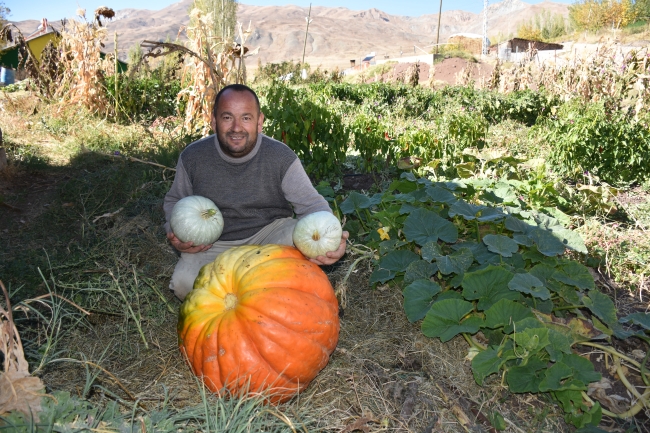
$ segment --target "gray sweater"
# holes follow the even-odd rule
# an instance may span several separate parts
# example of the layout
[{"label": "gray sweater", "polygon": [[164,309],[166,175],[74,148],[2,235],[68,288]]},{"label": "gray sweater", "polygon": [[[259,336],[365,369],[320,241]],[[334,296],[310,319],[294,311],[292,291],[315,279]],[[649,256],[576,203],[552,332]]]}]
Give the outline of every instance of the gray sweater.
[{"label": "gray sweater", "polygon": [[246,239],[276,219],[294,216],[298,218],[317,211],[331,211],[328,203],[313,187],[300,161],[293,151],[285,144],[259,133],[256,145],[249,155],[241,158],[234,158],[224,154],[218,143],[216,135],[212,135],[191,144],[182,152],[177,165],[175,178],[171,188],[164,198],[164,209],[167,222],[165,228],[167,232],[171,231],[169,221],[173,207],[181,198],[191,195],[201,195],[211,199],[224,215],[224,231],[219,239],[224,241]]}]

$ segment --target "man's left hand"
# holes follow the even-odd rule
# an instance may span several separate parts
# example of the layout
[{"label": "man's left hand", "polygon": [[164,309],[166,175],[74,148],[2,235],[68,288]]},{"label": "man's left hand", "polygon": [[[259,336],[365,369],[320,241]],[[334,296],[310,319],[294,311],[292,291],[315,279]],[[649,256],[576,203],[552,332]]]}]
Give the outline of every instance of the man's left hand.
[{"label": "man's left hand", "polygon": [[321,255],[309,260],[314,263],[318,265],[331,265],[338,261],[346,252],[346,242],[349,237],[349,232],[343,230],[340,244],[338,250],[334,251],[327,252],[326,255]]}]

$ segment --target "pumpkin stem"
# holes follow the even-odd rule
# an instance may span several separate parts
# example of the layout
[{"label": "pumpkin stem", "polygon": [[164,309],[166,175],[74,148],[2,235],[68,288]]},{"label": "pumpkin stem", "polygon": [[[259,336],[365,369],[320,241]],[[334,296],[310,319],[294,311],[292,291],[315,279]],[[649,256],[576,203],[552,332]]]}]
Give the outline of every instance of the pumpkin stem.
[{"label": "pumpkin stem", "polygon": [[225,307],[226,310],[230,310],[236,307],[238,300],[237,296],[231,293],[227,293],[224,299]]},{"label": "pumpkin stem", "polygon": [[201,217],[206,220],[209,219],[217,213],[216,209],[209,209],[201,212]]},{"label": "pumpkin stem", "polygon": [[320,240],[320,236],[318,232],[319,231],[315,231],[312,236],[312,238],[315,242],[316,241]]}]

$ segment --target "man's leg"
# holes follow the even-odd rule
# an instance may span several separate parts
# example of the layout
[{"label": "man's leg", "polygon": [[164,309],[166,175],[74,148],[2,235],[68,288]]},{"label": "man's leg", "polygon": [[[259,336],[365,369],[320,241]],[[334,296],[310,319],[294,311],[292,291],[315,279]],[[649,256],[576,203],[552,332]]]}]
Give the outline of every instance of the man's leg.
[{"label": "man's leg", "polygon": [[233,247],[244,245],[261,245],[270,244],[293,245],[292,236],[297,220],[292,218],[285,218],[276,220],[263,228],[256,234],[246,239],[235,241],[216,241],[208,251],[194,254],[182,253],[180,259],[175,268],[170,283],[170,288],[178,298],[182,301],[188,293],[192,290],[194,282],[201,268],[205,265],[214,261],[220,254]]}]

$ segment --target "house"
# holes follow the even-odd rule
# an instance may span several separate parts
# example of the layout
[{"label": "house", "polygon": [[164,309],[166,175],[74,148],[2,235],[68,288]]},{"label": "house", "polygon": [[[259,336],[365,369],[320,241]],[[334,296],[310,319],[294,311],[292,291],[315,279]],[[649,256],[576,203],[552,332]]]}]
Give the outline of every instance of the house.
[{"label": "house", "polygon": [[565,47],[561,44],[553,43],[547,43],[540,41],[518,38],[512,38],[512,39],[490,46],[489,51],[490,54],[496,53],[498,57],[509,61],[512,55],[517,55],[520,53],[525,53],[537,51],[561,50]]},{"label": "house", "polygon": [[[34,56],[40,63],[42,53],[49,42],[51,42],[56,46],[60,39],[60,33],[48,23],[47,19],[43,18],[40,24],[35,31],[25,37],[25,40],[31,52]],[[14,45],[0,50],[0,67],[13,70],[17,70],[20,62],[19,55],[19,47]],[[128,69],[128,64],[118,60],[118,68],[119,72],[124,72]],[[106,54],[102,52],[100,57],[104,58]]]}]

